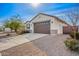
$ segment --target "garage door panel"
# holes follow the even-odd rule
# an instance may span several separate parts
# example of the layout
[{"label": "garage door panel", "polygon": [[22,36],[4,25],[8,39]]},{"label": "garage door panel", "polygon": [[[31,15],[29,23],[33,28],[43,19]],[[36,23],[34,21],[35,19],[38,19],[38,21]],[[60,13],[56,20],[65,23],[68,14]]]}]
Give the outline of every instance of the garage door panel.
[{"label": "garage door panel", "polygon": [[50,32],[50,21],[46,21],[44,22],[39,22],[34,24],[34,32],[37,33],[42,33],[49,34]]}]

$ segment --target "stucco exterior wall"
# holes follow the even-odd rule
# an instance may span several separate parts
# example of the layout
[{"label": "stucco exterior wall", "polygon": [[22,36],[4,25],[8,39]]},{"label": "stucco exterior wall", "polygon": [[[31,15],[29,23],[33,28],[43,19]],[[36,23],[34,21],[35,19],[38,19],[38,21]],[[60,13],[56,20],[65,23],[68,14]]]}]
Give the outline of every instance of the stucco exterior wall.
[{"label": "stucco exterior wall", "polygon": [[63,32],[63,26],[67,26],[67,25],[57,20],[56,19],[56,18],[44,15],[41,14],[39,15],[34,19],[31,21],[30,25],[30,29],[33,34],[34,32],[34,23],[39,22],[45,21],[49,21],[50,19],[50,34],[51,32],[51,35],[53,30],[57,30],[57,34],[62,34]]},{"label": "stucco exterior wall", "polygon": [[[50,24],[51,28],[51,31],[56,30],[57,30],[57,34],[62,34],[63,32],[63,26],[67,26],[67,25],[59,21],[55,18],[54,17],[52,21],[51,19],[51,26]],[[52,35],[52,32],[51,33]]]}]

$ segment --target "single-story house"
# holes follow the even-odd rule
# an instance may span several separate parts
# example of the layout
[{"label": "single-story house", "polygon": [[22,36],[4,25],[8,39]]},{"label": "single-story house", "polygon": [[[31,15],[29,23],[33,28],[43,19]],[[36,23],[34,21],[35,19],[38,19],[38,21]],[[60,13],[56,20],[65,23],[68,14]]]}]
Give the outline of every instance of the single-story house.
[{"label": "single-story house", "polygon": [[63,28],[64,26],[68,26],[70,24],[68,24],[64,21],[55,16],[50,15],[41,13],[40,13],[34,17],[29,23],[30,25],[30,29],[29,30],[33,33],[39,33],[52,34],[63,34]]}]

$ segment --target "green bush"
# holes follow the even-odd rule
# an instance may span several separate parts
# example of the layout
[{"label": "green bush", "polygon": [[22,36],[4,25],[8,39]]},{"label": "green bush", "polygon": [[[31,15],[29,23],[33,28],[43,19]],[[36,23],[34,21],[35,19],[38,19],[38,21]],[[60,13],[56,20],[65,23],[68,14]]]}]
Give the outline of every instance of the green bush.
[{"label": "green bush", "polygon": [[4,28],[0,27],[0,32],[4,30],[2,29]]},{"label": "green bush", "polygon": [[[79,32],[75,32],[76,38],[78,41],[79,39]],[[74,37],[74,32],[71,32],[70,35],[73,39]]]},{"label": "green bush", "polygon": [[75,50],[78,43],[78,41],[73,39],[68,39],[64,42],[66,46],[72,50]]},{"label": "green bush", "polygon": [[2,30],[3,29],[0,29],[0,33]]}]

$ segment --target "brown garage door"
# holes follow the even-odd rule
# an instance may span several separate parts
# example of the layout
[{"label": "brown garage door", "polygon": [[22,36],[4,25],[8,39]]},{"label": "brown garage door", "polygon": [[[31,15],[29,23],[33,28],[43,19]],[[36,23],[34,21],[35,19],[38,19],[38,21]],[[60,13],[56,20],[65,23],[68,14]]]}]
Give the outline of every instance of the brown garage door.
[{"label": "brown garage door", "polygon": [[45,22],[40,22],[34,23],[34,32],[37,33],[42,33],[49,34],[50,32],[50,21],[43,21]]}]

